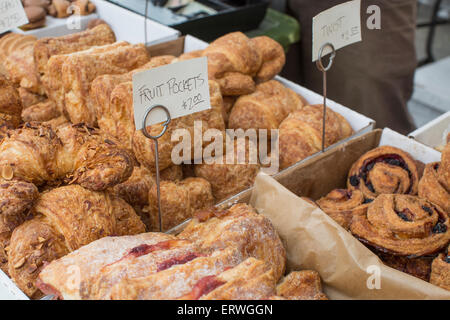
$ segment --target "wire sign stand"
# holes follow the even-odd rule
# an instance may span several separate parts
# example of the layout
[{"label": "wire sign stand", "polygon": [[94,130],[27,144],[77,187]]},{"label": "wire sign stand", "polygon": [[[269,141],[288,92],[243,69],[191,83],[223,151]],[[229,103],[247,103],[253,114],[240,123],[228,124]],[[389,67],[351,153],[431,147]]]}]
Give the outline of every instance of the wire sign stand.
[{"label": "wire sign stand", "polygon": [[[149,108],[146,112],[143,121],[143,128],[142,130],[144,135],[148,138],[153,140],[154,142],[155,163],[156,175],[157,195],[158,209],[159,229],[162,233],[162,217],[161,206],[160,183],[160,175],[159,162],[158,143],[158,139],[166,133],[168,126],[171,121],[171,116],[169,110],[165,106],[161,105],[154,105]],[[162,123],[163,128],[161,132],[156,135],[152,135],[147,129],[146,123],[148,118],[151,112],[156,109],[161,109],[165,112],[166,116],[166,121]]]},{"label": "wire sign stand", "polygon": [[[326,151],[325,150],[326,124],[326,118],[327,86],[327,73],[331,68],[333,64],[334,60],[336,56],[336,52],[334,46],[330,43],[325,43],[320,49],[318,59],[316,63],[317,68],[322,72],[323,76],[323,114],[322,137],[322,152]],[[324,51],[328,46],[332,50],[329,60],[328,64],[325,68],[322,61]]]}]

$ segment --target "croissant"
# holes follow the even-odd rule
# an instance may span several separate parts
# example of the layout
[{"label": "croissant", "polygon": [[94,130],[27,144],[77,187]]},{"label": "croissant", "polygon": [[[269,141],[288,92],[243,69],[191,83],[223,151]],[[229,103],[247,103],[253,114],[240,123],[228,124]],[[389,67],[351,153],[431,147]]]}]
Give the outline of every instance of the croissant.
[{"label": "croissant", "polygon": [[65,180],[70,183],[77,183],[89,189],[96,190],[104,190],[126,180],[131,175],[133,167],[133,159],[126,150],[121,148],[111,139],[102,135],[99,131],[82,125],[73,125],[69,124],[63,125],[54,130],[48,125],[42,124],[38,125],[26,123],[23,127],[10,132],[9,136],[4,138],[0,144],[0,167],[2,171],[3,178],[9,179],[16,178],[31,182],[39,186],[45,183],[54,183]]},{"label": "croissant", "polygon": [[106,236],[117,235],[131,235],[144,232],[145,228],[143,224],[132,208],[121,199],[111,197],[106,193],[90,191],[78,185],[72,185],[58,188],[42,193],[32,210],[35,217],[16,228],[12,234],[8,254],[9,260],[8,265],[9,273],[17,285],[30,297],[37,298],[43,294],[34,286],[37,277],[45,262],[50,262],[93,241]]},{"label": "croissant", "polygon": [[[280,240],[269,221],[265,218],[256,214],[251,207],[241,204],[223,212],[213,211],[203,211],[176,240],[170,236],[157,233],[150,233],[132,237],[106,238],[98,240],[51,263],[40,273],[38,284],[43,291],[67,299],[254,299],[283,298],[276,296],[276,283],[284,271],[285,253]],[[287,297],[292,297],[294,293],[307,295],[307,292],[315,292],[316,288],[310,288],[305,277],[299,281],[294,281],[299,276],[293,276],[286,278],[284,286],[291,289],[283,291]],[[78,281],[72,284],[69,280],[72,275],[69,265],[78,270]],[[317,277],[309,282],[317,288]],[[299,283],[302,287],[295,291],[293,286]]]},{"label": "croissant", "polygon": [[[103,132],[107,133],[116,138],[125,146],[132,151],[132,137],[135,131],[134,120],[134,114],[132,97],[129,90],[132,86],[132,76],[136,73],[171,63],[175,57],[171,56],[158,56],[150,59],[148,63],[128,73],[117,75],[103,75],[96,78],[92,83],[90,91],[90,98],[93,104],[95,111],[99,127]],[[118,86],[123,83],[127,83],[123,86]]]},{"label": "croissant", "polygon": [[441,287],[447,290],[450,290],[450,261],[449,248],[447,248],[446,252],[442,253],[435,258],[432,263],[430,281],[433,284]]},{"label": "croissant", "polygon": [[449,194],[450,186],[450,144],[447,144],[446,148],[443,150],[441,162],[431,163],[426,165],[423,175],[418,184],[418,192],[419,196],[427,199],[443,208],[448,213],[450,213],[450,192]]},{"label": "croissant", "polygon": [[65,100],[65,93],[63,79],[63,72],[62,70],[65,63],[69,56],[88,55],[96,55],[117,49],[128,45],[128,42],[116,42],[116,43],[95,47],[85,50],[75,52],[68,54],[57,54],[50,56],[43,73],[41,76],[41,81],[45,92],[49,99],[56,103],[60,112],[64,112]]},{"label": "croissant", "polygon": [[[286,168],[307,157],[322,150],[322,143],[323,105],[314,105],[312,106],[305,106],[299,110],[290,113],[286,119],[282,121],[279,127],[279,145],[280,165],[281,169]],[[327,107],[326,114],[325,148],[333,144],[352,135],[353,131],[350,125],[344,117],[328,108]]]},{"label": "croissant", "polygon": [[38,190],[34,184],[16,180],[10,180],[0,179],[0,269],[7,274],[7,265],[8,261],[6,249],[8,247],[11,235],[14,229],[25,221],[34,202],[39,196]]},{"label": "croissant", "polygon": [[[199,139],[194,136],[194,125],[196,121],[201,122],[201,138],[205,132],[210,129],[216,129],[222,133],[222,137],[225,136],[225,126],[222,114],[222,98],[218,84],[213,81],[209,81],[211,109],[189,115],[181,118],[173,119],[169,125],[166,133],[158,140],[159,146],[159,165],[161,170],[173,165],[172,158],[172,152],[176,145],[180,143],[179,141],[172,141],[172,135],[176,129],[186,129],[189,134],[189,138],[191,143],[191,151],[194,151],[194,147],[195,139]],[[155,170],[154,141],[145,137],[141,131],[135,131],[133,135],[132,144],[134,153],[139,163],[149,168],[153,173]],[[162,130],[162,124],[149,126],[147,129],[153,135],[159,134]],[[130,100],[132,96],[132,87],[130,83],[127,89]],[[204,149],[211,143],[203,140],[202,147],[203,145],[202,154]],[[191,159],[194,159],[194,154],[191,154]],[[121,84],[116,89],[126,84]],[[200,132],[195,135],[200,135]]]},{"label": "croissant", "polygon": [[[141,219],[150,230],[151,228],[150,217],[148,212],[149,198],[149,191],[154,186],[155,182],[154,174],[142,166],[139,167],[134,167],[133,172],[129,179],[107,190],[112,194],[123,199],[132,206]],[[178,181],[183,178],[183,173],[180,166],[174,166],[166,169],[161,172],[160,175],[161,180]]]},{"label": "croissant", "polygon": [[57,108],[56,104],[50,100],[46,100],[46,101],[38,103],[27,108],[22,111],[22,120],[25,122],[45,122],[61,116],[61,114]]},{"label": "croissant", "polygon": [[24,88],[21,87],[17,89],[22,103],[23,109],[25,109],[29,107],[44,101],[48,99],[44,96],[36,94]]},{"label": "croissant", "polygon": [[278,129],[279,125],[290,113],[303,107],[303,101],[293,90],[284,87],[279,81],[273,80],[257,85],[256,91],[248,95],[240,96],[234,104],[228,119],[228,128],[237,129],[241,128],[245,130],[248,129]]},{"label": "croissant", "polygon": [[198,244],[202,250],[210,252],[227,248],[236,248],[243,256],[252,257],[264,261],[268,268],[273,269],[276,280],[284,274],[285,266],[286,252],[276,231],[270,221],[263,216],[258,214],[252,207],[246,204],[237,204],[226,210],[210,209],[197,211],[194,218],[178,236],[179,239],[188,239]]},{"label": "croissant", "polygon": [[[161,195],[161,202],[162,224],[163,231],[166,231],[180,224],[193,216],[194,212],[198,210],[211,207],[214,203],[214,198],[212,194],[210,183],[204,179],[200,178],[188,178],[179,182],[167,181],[161,181],[160,189]],[[156,183],[149,191],[149,211],[151,230],[159,230],[159,220]]]},{"label": "croissant", "polygon": [[306,270],[288,273],[288,275],[283,278],[277,286],[276,291],[277,295],[290,300],[328,300],[327,296],[322,291],[321,279],[319,275],[316,271]]},{"label": "croissant", "polygon": [[21,120],[22,105],[20,97],[17,91],[13,85],[4,77],[0,75],[0,126],[7,129],[16,128],[20,124]]},{"label": "croissant", "polygon": [[62,80],[65,94],[64,103],[64,109],[67,114],[69,119],[74,123],[79,123],[84,122],[89,125],[96,125],[95,109],[89,95],[91,84],[97,76],[108,74],[120,74],[128,72],[141,66],[148,62],[150,58],[146,48],[142,43],[137,45],[132,45],[122,46],[112,50],[100,53],[87,52],[76,55],[68,55],[62,67]]},{"label": "croissant", "polygon": [[[450,238],[450,218],[442,209],[428,201],[415,196],[399,194],[381,194],[369,206],[366,215],[355,215],[350,226],[351,232],[362,241],[378,252],[383,253],[387,258],[382,256],[383,260],[393,261],[395,266],[396,255],[421,267],[419,270],[403,270],[428,281],[429,261],[420,261],[427,256],[437,253],[449,244]],[[401,265],[408,265],[411,263],[402,261]]]},{"label": "croissant", "polygon": [[368,152],[359,158],[351,167],[348,177],[347,185],[350,190],[360,190],[367,199],[374,199],[380,194],[404,194],[417,195],[419,179],[422,175],[423,165],[413,159],[410,154],[392,146],[382,146]]},{"label": "croissant", "polygon": [[[249,156],[252,149],[255,154],[257,152],[257,148],[252,142],[248,141],[248,146],[246,143],[244,152],[236,139],[233,150],[227,150],[225,155],[215,157],[215,161],[211,163],[206,162],[194,166],[194,172],[195,176],[200,177],[208,181],[211,185],[214,198],[219,202],[224,200],[252,186],[256,177],[260,170],[260,165],[257,159],[253,159]],[[230,158],[230,153],[234,155],[232,163],[226,160]],[[243,156],[245,151],[245,158]]]},{"label": "croissant", "polygon": [[365,200],[361,191],[357,190],[351,191],[343,189],[335,189],[328,194],[317,201],[317,205],[327,214],[344,228],[348,230],[355,215],[364,215],[367,210],[369,201]]},{"label": "croissant", "polygon": [[262,58],[262,63],[255,77],[256,83],[259,83],[271,80],[273,78],[279,73],[280,73],[284,66],[286,61],[285,53],[283,47],[277,42],[269,37],[265,36],[260,36],[251,39],[256,48],[259,52]]},{"label": "croissant", "polygon": [[40,38],[34,45],[34,58],[37,69],[41,76],[47,72],[47,64],[52,56],[67,54],[88,49],[93,46],[100,46],[110,44],[116,41],[114,33],[107,24],[102,24],[90,29],[84,31],[59,37]]}]

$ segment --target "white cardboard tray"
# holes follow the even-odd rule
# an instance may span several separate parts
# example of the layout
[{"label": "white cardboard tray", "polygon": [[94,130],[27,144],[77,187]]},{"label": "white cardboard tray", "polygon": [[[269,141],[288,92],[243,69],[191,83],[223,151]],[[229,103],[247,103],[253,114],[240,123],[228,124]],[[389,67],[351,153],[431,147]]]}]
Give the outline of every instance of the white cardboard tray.
[{"label": "white cardboard tray", "polygon": [[[104,0],[91,0],[96,6],[96,12],[90,15],[80,17],[80,22],[81,30],[84,30],[91,19],[98,18],[105,20],[111,27],[115,33],[118,41],[127,41],[134,44],[145,42],[144,21],[144,17],[121,7],[108,2]],[[27,31],[23,31],[17,28],[12,31],[24,34],[37,36],[36,38],[61,36],[81,31],[68,28],[67,22],[74,18],[73,16],[62,19],[54,18],[47,15],[47,26],[43,28]],[[176,39],[180,34],[178,31],[149,19],[147,19],[147,30],[148,38],[147,44],[149,45]]]},{"label": "white cardboard tray", "polygon": [[420,142],[433,148],[435,148],[446,144],[446,140],[447,136],[450,132],[450,111],[449,111],[420,128],[419,128],[408,135],[419,142]]}]

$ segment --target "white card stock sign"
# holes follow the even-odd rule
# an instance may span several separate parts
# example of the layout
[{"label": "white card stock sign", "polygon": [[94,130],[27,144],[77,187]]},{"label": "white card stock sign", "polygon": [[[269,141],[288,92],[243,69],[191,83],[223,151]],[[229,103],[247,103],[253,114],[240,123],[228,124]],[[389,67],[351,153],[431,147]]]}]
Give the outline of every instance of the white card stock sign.
[{"label": "white card stock sign", "polygon": [[[312,54],[313,62],[318,60],[320,49],[324,44],[329,43],[333,44],[334,48],[337,50],[344,47],[362,40],[361,33],[361,17],[360,12],[361,4],[361,0],[354,0],[333,7],[327,10],[322,12],[313,18],[313,50]],[[331,53],[331,49],[327,47],[323,52],[323,56]]]},{"label": "white card stock sign", "polygon": [[[133,93],[134,115],[136,130],[143,130],[143,120],[148,109],[153,106],[158,105],[162,105],[168,109],[172,119],[203,111],[211,108],[209,91],[207,61],[207,57],[202,57],[167,65],[137,73],[133,75]],[[154,108],[148,118],[146,124],[147,126],[163,122],[167,119],[165,112],[159,108]]]},{"label": "white card stock sign", "polygon": [[16,27],[21,26],[28,23],[28,19],[25,12],[20,0],[0,0],[0,33],[8,31]]}]

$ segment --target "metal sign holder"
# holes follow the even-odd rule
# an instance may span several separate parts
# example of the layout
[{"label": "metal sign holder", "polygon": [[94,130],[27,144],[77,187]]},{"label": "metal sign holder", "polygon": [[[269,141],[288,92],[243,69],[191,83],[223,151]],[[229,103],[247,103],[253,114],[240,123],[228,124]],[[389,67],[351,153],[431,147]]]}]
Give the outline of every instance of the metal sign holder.
[{"label": "metal sign holder", "polygon": [[[171,121],[171,116],[169,110],[165,106],[161,105],[152,105],[146,112],[143,121],[143,129],[142,129],[144,136],[153,140],[154,141],[155,163],[156,176],[157,194],[158,209],[159,229],[162,233],[162,217],[161,206],[160,183],[160,177],[159,162],[158,143],[158,139],[166,133],[168,126]],[[163,129],[159,134],[155,136],[149,133],[146,126],[147,120],[151,112],[156,109],[162,109],[166,113],[167,119],[162,123]]]},{"label": "metal sign holder", "polygon": [[[331,68],[333,64],[334,60],[336,56],[336,52],[334,46],[330,43],[325,43],[320,49],[318,59],[316,63],[317,68],[322,72],[323,76],[323,114],[322,137],[322,152],[326,151],[325,150],[326,124],[326,113],[327,91],[327,73]],[[328,64],[325,68],[322,62],[323,54],[326,47],[330,47],[332,51],[329,60]]]}]

